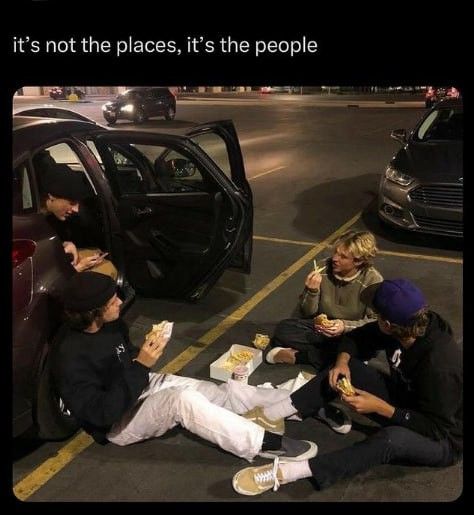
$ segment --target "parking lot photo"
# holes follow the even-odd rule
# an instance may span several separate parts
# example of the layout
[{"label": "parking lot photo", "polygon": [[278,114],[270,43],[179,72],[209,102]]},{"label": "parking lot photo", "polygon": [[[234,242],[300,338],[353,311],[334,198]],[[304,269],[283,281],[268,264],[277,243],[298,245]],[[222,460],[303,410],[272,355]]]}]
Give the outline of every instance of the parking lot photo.
[{"label": "parking lot photo", "polygon": [[[463,243],[464,239],[463,90],[456,86],[324,86],[317,84],[262,86],[91,85],[50,86],[45,83],[21,87],[12,98],[12,264],[13,494],[25,502],[382,502],[453,502],[463,494],[463,451],[441,430],[428,431],[412,406],[376,407],[400,427],[414,427],[433,441],[444,440],[452,459],[382,462],[321,488],[311,464],[323,463],[326,455],[339,464],[337,453],[366,441],[381,429],[379,420],[355,409],[349,398],[337,394],[331,405],[345,415],[343,430],[324,420],[320,414],[289,413],[272,405],[268,420],[284,418],[284,437],[265,431],[262,447],[251,462],[194,428],[202,422],[196,403],[193,422],[176,415],[166,432],[138,438],[130,445],[97,443],[62,396],[55,368],[59,343],[65,336],[62,307],[71,277],[92,271],[106,275],[114,290],[103,298],[104,313],[112,307],[129,328],[130,341],[136,352],[131,367],[143,366],[140,348],[167,326],[166,344],[146,371],[158,374],[209,381],[222,393],[227,382],[278,390],[277,398],[323,379],[324,370],[293,341],[282,349],[273,337],[282,320],[295,320],[309,330],[309,341],[329,346],[378,319],[377,344],[395,329],[383,325],[386,312],[403,327],[407,310],[428,309],[457,353],[463,346]],[[377,352],[361,359],[363,373],[389,375],[399,355],[380,345]],[[221,406],[259,424],[263,414],[232,405],[232,389]],[[317,445],[301,462],[284,460],[295,456],[291,444],[309,441]],[[304,312],[305,298],[317,298],[328,316],[313,324],[316,313]],[[281,443],[284,455],[274,461],[268,459],[268,441]],[[357,291],[352,318],[344,311],[350,287]],[[423,393],[427,411],[441,406],[426,389]],[[298,480],[289,482],[276,471],[282,463]],[[395,288],[408,296],[385,307]],[[448,404],[462,406],[462,386]],[[329,281],[338,283],[330,300],[322,290],[332,287]],[[376,293],[382,279],[388,283],[388,293]],[[369,283],[373,289],[368,300],[360,293]],[[451,366],[446,360],[435,373],[443,374]],[[146,397],[130,401],[137,411]]]}]

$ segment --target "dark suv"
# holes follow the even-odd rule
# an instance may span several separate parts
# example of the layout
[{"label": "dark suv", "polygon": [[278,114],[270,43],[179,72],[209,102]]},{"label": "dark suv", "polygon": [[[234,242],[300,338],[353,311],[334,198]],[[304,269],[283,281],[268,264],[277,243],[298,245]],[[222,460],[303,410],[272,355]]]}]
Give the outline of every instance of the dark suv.
[{"label": "dark suv", "polygon": [[75,430],[75,422],[58,396],[50,372],[54,346],[60,321],[60,304],[58,300],[65,281],[75,272],[68,260],[58,236],[48,223],[41,209],[41,187],[45,172],[42,167],[48,155],[48,165],[70,170],[81,175],[90,192],[90,198],[83,202],[75,219],[80,240],[74,241],[81,247],[96,246],[107,252],[119,272],[119,294],[125,277],[137,292],[149,296],[195,300],[202,298],[227,268],[232,267],[248,273],[252,254],[252,193],[246,178],[238,137],[231,121],[215,122],[183,129],[183,134],[160,134],[142,131],[119,131],[82,120],[13,116],[13,185],[12,298],[13,360],[13,435],[18,436],[33,425],[43,439],[62,439]]},{"label": "dark suv", "polygon": [[176,99],[172,92],[167,88],[163,87],[142,87],[138,88],[132,88],[117,96],[115,100],[105,103],[102,108],[104,118],[110,125],[115,124],[118,119],[122,118],[133,121],[135,123],[142,123],[150,117],[160,116],[164,116],[166,120],[174,120],[176,112]]}]

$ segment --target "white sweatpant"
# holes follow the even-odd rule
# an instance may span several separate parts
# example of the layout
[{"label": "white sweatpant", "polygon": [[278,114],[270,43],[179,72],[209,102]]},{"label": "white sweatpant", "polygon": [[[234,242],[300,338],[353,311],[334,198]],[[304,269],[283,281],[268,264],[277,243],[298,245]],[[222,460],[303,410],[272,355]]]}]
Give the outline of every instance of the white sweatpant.
[{"label": "white sweatpant", "polygon": [[143,391],[134,407],[125,414],[120,421],[113,426],[107,435],[107,439],[115,444],[123,446],[161,435],[178,424],[227,451],[250,461],[261,451],[264,432],[263,428],[239,415],[257,406],[267,406],[288,398],[290,394],[288,390],[260,388],[248,385],[239,381],[230,380],[226,383],[219,385],[206,381],[166,374],[150,373],[149,385]]}]

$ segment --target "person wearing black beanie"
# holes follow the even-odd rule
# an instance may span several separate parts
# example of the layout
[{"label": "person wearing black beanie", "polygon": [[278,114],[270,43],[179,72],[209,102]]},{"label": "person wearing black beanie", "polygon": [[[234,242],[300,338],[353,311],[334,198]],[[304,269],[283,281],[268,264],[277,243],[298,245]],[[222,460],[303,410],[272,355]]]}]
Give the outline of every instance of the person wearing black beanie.
[{"label": "person wearing black beanie", "polygon": [[62,400],[85,431],[101,444],[110,442],[123,446],[154,437],[159,437],[178,424],[227,451],[250,461],[257,455],[268,457],[278,456],[293,461],[309,459],[317,454],[317,447],[313,442],[291,439],[284,436],[284,420],[275,420],[276,424],[265,428],[260,423],[238,415],[253,411],[256,405],[268,405],[290,398],[288,390],[259,388],[234,380],[219,386],[211,382],[150,371],[162,355],[171,336],[171,322],[166,322],[149,332],[139,350],[131,344],[126,324],[120,319],[121,300],[117,297],[114,281],[104,275],[92,271],[74,275],[64,288],[63,299],[67,324],[55,349],[53,370]]},{"label": "person wearing black beanie", "polygon": [[79,213],[81,202],[93,195],[84,173],[74,171],[67,165],[55,162],[46,149],[35,156],[35,164],[41,172],[42,210],[46,215],[47,221],[63,241],[63,246],[65,253],[71,255],[71,263],[76,271],[93,270],[109,275],[116,280],[118,273],[112,262],[105,259],[106,254],[97,248],[78,249],[73,241],[72,230],[68,222]]}]

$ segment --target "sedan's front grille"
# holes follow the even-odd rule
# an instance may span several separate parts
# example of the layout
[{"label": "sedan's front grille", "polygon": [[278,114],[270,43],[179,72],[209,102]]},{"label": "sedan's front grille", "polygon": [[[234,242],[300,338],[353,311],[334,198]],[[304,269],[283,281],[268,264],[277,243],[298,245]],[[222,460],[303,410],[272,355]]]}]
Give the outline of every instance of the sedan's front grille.
[{"label": "sedan's front grille", "polygon": [[445,220],[426,217],[416,215],[414,218],[416,223],[420,228],[430,232],[441,234],[461,236],[463,235],[463,220]]},{"label": "sedan's front grille", "polygon": [[420,186],[416,188],[409,194],[411,199],[412,200],[425,205],[458,208],[462,208],[463,204],[463,185],[444,184],[446,185],[440,185]]}]

